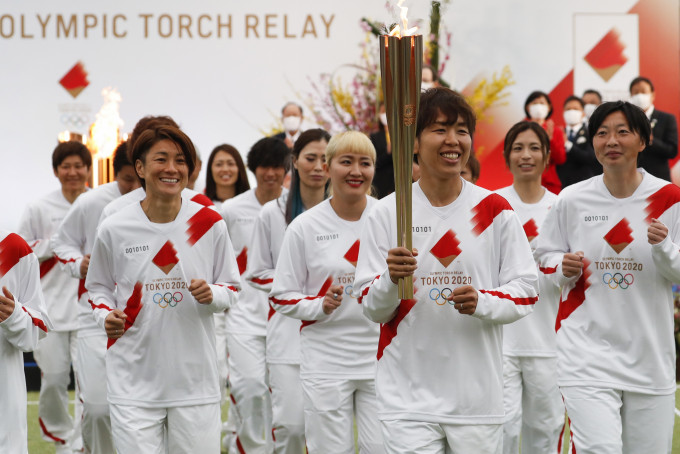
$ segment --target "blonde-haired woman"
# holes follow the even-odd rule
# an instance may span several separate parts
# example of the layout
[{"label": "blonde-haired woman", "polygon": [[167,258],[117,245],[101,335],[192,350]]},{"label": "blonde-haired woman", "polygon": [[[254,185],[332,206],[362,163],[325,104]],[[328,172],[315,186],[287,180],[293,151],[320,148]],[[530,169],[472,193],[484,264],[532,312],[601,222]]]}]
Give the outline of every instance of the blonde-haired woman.
[{"label": "blonde-haired woman", "polygon": [[369,196],[375,168],[376,152],[370,140],[362,133],[350,131],[334,136],[327,145],[325,169],[331,180],[332,197],[297,217],[286,232],[277,264],[270,300],[276,310],[288,316],[302,320],[300,335],[301,351],[301,378],[304,396],[306,442],[310,452],[355,453],[353,423],[356,416],[360,453],[383,452],[382,443],[376,409],[374,380],[379,327],[365,318],[353,291],[354,274],[358,256],[360,231],[375,200]]}]

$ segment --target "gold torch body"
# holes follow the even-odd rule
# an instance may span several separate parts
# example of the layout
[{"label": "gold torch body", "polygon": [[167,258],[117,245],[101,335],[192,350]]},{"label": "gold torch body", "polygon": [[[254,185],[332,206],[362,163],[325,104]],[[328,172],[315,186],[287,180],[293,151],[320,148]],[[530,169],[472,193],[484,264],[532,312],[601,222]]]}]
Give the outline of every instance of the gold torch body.
[{"label": "gold torch body", "polygon": [[[412,164],[421,87],[423,52],[423,44],[422,35],[405,36],[401,37],[381,35],[380,42],[381,76],[388,130],[391,141],[395,183],[398,246],[412,250]],[[410,276],[399,280],[399,299],[413,299],[413,280]]]}]

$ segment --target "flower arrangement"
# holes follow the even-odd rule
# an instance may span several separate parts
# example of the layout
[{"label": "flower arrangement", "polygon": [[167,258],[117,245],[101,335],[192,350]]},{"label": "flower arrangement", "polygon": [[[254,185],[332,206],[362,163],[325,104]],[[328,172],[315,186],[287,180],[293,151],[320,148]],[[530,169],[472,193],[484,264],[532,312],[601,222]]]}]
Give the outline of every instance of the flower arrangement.
[{"label": "flower arrangement", "polygon": [[470,94],[466,96],[468,102],[473,108],[476,114],[478,122],[487,121],[492,121],[492,119],[487,117],[486,112],[490,107],[497,105],[502,105],[504,99],[511,95],[505,90],[510,86],[514,84],[513,76],[509,66],[505,65],[499,74],[493,73],[490,80],[483,78],[479,81]]},{"label": "flower arrangement", "polygon": [[[367,133],[378,129],[378,109],[382,100],[378,48],[375,43],[375,37],[385,34],[391,26],[362,18],[359,24],[365,36],[359,46],[361,51],[359,62],[354,64],[343,64],[330,73],[323,73],[315,78],[308,77],[310,91],[305,93],[293,92],[312,113],[313,120],[321,127],[334,134],[346,130],[359,130]],[[429,34],[425,36],[424,63],[434,67],[440,76],[450,59],[450,51],[452,35],[441,22],[442,13],[450,0],[433,0],[431,4],[429,23]],[[504,91],[514,83],[510,69],[506,65],[499,75],[493,74],[491,80],[482,79],[467,98],[480,120],[487,118],[484,113],[488,108],[501,102],[509,94]],[[384,5],[393,17],[398,17],[397,8],[390,0]],[[446,82],[440,79],[440,84],[448,86]],[[422,25],[416,20],[415,24],[422,29]]]}]

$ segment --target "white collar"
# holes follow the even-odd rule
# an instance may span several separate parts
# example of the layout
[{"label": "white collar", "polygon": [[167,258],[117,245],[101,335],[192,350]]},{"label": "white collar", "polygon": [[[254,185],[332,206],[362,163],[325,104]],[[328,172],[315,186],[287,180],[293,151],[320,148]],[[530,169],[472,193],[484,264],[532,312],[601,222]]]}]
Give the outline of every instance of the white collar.
[{"label": "white collar", "polygon": [[301,130],[299,129],[295,135],[291,135],[288,131],[285,131],[286,137],[290,139],[292,143],[296,143],[295,142],[299,137],[301,134]]},{"label": "white collar", "polygon": [[651,121],[651,116],[654,111],[655,110],[654,105],[651,105],[647,111],[645,112],[649,120],[650,119]]}]

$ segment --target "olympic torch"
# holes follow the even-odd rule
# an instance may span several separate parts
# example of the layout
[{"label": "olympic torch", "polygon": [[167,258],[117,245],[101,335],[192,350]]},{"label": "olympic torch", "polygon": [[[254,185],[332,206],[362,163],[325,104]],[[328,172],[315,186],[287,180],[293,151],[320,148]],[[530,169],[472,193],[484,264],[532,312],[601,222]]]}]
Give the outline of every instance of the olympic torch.
[{"label": "olympic torch", "polygon": [[[380,36],[381,77],[389,135],[391,140],[395,183],[396,207],[398,246],[412,250],[412,167],[416,125],[421,88],[423,49],[422,35],[401,36],[397,26],[390,34]],[[410,276],[399,280],[399,299],[413,299],[413,280]],[[405,12],[402,17],[406,29]],[[406,30],[406,34],[411,30]]]}]

